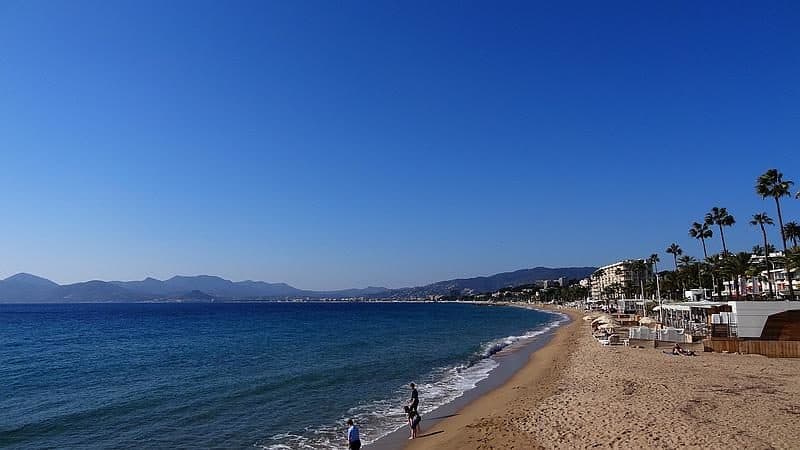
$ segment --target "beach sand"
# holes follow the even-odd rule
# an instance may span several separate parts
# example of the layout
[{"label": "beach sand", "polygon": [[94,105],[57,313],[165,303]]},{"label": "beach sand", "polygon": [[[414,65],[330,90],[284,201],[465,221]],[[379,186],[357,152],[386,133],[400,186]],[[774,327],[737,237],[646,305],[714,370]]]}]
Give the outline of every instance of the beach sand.
[{"label": "beach sand", "polygon": [[662,353],[662,349],[640,349],[620,346],[602,347],[591,337],[589,325],[580,319],[583,313],[571,312],[572,322],[558,330],[549,344],[536,352],[528,363],[501,387],[473,401],[453,416],[426,428],[423,420],[422,437],[408,443],[406,449],[520,449],[543,448],[675,448],[685,446],[711,448],[798,448],[800,444],[800,359],[773,359],[751,355],[701,353],[696,357],[673,356]]}]

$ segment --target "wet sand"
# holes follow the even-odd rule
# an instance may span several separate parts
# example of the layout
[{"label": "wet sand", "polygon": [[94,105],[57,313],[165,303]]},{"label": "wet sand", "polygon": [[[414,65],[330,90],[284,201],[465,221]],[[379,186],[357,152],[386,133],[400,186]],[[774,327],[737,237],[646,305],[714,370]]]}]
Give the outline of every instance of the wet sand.
[{"label": "wet sand", "polygon": [[[549,344],[554,336],[564,325],[537,337],[531,341],[512,345],[492,356],[500,364],[490,374],[487,378],[478,382],[474,388],[466,392],[460,397],[451,402],[441,406],[432,411],[423,414],[422,431],[419,437],[427,438],[444,432],[437,426],[444,420],[459,416],[466,406],[501,387],[507,382],[522,368],[529,364],[531,356]],[[407,440],[411,432],[407,426],[401,426],[399,429],[363,447],[368,450],[394,450],[402,448],[411,441]],[[424,391],[420,397],[424,403]],[[503,304],[493,304],[490,306],[503,306]],[[528,308],[528,306],[514,305]],[[534,308],[541,310],[546,308]],[[558,310],[553,310],[559,312],[566,312]]]},{"label": "wet sand", "polygon": [[589,325],[581,319],[582,313],[572,311],[573,322],[557,330],[549,343],[531,355],[528,363],[501,386],[475,399],[452,416],[433,424],[423,422],[422,437],[405,443],[407,449],[456,449],[607,448],[668,448],[687,447],[720,448],[797,448],[800,437],[800,359],[770,359],[763,356],[703,353],[696,357],[665,355],[662,350],[601,346],[591,337]]}]

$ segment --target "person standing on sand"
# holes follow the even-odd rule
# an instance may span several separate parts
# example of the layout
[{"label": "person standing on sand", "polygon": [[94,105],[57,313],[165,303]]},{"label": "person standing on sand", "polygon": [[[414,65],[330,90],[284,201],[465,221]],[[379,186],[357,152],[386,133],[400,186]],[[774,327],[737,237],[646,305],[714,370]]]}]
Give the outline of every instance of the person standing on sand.
[{"label": "person standing on sand", "polygon": [[417,411],[419,402],[419,399],[418,392],[414,383],[410,383],[411,391],[411,397],[409,401],[409,406],[411,410],[416,411]]},{"label": "person standing on sand", "polygon": [[421,417],[418,412],[418,411],[407,406],[406,405],[405,409],[407,416],[409,426],[411,431],[411,435],[408,439],[414,439],[417,437],[419,430],[419,426],[421,421]]},{"label": "person standing on sand", "polygon": [[361,444],[358,427],[354,423],[353,419],[348,419],[347,422],[348,428],[347,432],[348,448],[350,450],[360,450]]}]

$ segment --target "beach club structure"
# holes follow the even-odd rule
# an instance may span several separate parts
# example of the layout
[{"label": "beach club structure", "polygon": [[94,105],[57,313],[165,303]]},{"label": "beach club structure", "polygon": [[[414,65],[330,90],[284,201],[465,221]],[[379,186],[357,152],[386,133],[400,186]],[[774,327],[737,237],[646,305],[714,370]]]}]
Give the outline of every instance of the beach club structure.
[{"label": "beach club structure", "polygon": [[800,301],[731,301],[725,302],[698,301],[694,302],[667,303],[653,308],[653,317],[640,318],[640,326],[631,327],[628,331],[630,341],[634,343],[652,341],[656,347],[661,343],[665,346],[675,343],[685,344],[702,343],[702,349],[709,351],[739,353],[759,354],[772,357],[800,357]]},{"label": "beach club structure", "polygon": [[[661,346],[668,347],[676,343],[707,351],[758,354],[773,357],[800,357],[800,301],[774,300],[758,300],[762,294],[768,291],[770,282],[777,295],[788,289],[785,268],[771,267],[759,277],[740,278],[734,283],[728,281],[722,294],[733,300],[723,301],[709,289],[689,289],[684,294],[684,302],[670,302],[643,298],[634,288],[652,279],[653,274],[642,260],[631,259],[617,262],[603,267],[590,277],[591,297],[584,306],[587,311],[603,310],[608,318],[604,329],[597,329],[606,339],[601,339],[602,343],[615,341],[608,331],[618,334],[627,332],[627,338],[616,340],[631,345]],[[608,287],[627,286],[627,292],[638,298],[621,298],[623,294]],[[797,284],[800,274],[795,273],[794,279]],[[619,294],[617,299],[608,298]]]}]

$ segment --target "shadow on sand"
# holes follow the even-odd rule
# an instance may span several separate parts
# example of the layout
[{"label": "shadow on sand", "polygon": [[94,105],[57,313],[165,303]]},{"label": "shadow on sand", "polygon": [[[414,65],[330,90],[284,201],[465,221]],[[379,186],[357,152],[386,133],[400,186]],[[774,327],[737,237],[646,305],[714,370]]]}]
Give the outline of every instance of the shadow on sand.
[{"label": "shadow on sand", "polygon": [[417,436],[417,439],[428,437],[442,433],[444,433],[444,430],[440,430],[432,432],[431,432]]},{"label": "shadow on sand", "polygon": [[426,417],[428,421],[429,420],[437,420],[452,417],[460,415],[458,413],[454,413],[454,414],[445,415],[434,417]]}]

